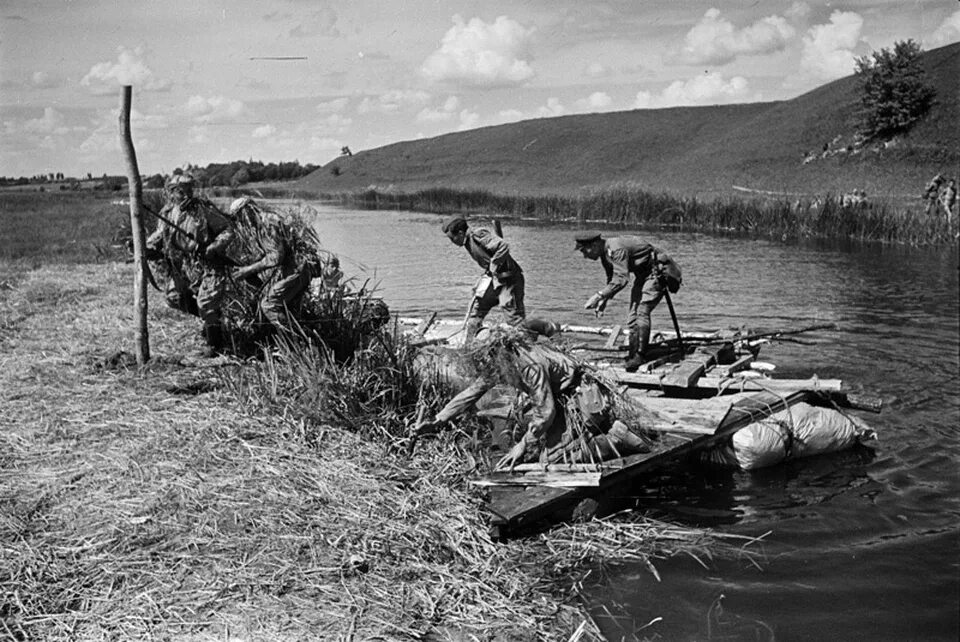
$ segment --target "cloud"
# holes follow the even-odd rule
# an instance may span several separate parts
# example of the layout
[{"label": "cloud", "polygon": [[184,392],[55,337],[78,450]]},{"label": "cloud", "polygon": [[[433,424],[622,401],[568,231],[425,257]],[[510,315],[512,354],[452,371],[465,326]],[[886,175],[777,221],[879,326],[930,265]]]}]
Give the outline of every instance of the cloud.
[{"label": "cloud", "polygon": [[960,11],[959,9],[945,19],[943,23],[935,30],[931,37],[930,42],[931,46],[937,47],[960,41]]},{"label": "cloud", "polygon": [[289,31],[290,36],[299,38],[319,36],[332,37],[336,37],[340,35],[339,30],[336,25],[338,20],[338,15],[335,10],[328,5],[324,5],[323,7],[310,13],[303,21]]},{"label": "cloud", "polygon": [[357,107],[357,112],[362,114],[369,113],[395,113],[406,107],[417,107],[429,101],[431,95],[426,92],[415,90],[391,90],[375,98],[365,97]]},{"label": "cloud", "polygon": [[863,18],[855,12],[836,11],[831,14],[829,24],[813,25],[803,37],[803,48],[801,54],[800,67],[803,72],[818,79],[831,80],[854,73],[855,57],[852,50],[860,43]]},{"label": "cloud", "polygon": [[331,114],[321,119],[318,124],[329,130],[333,130],[339,132],[345,132],[353,122],[351,118],[343,116],[339,114]]},{"label": "cloud", "polygon": [[31,83],[34,88],[44,89],[51,88],[56,88],[62,86],[63,82],[58,78],[44,71],[35,71],[31,77]]},{"label": "cloud", "polygon": [[699,22],[686,34],[683,45],[678,52],[669,58],[681,63],[695,65],[707,64],[722,65],[731,62],[739,55],[755,55],[772,53],[784,49],[790,39],[795,36],[795,29],[782,17],[774,15],[759,19],[751,25],[738,30],[730,21],[721,17],[719,9],[711,8],[704,15]]},{"label": "cloud", "polygon": [[233,122],[246,112],[244,102],[222,96],[205,96],[196,95],[190,97],[184,107],[184,112],[197,123],[203,124]]},{"label": "cloud", "polygon": [[268,138],[273,136],[276,132],[276,128],[269,124],[265,124],[254,129],[251,135],[254,138]]},{"label": "cloud", "polygon": [[458,131],[462,131],[475,128],[478,125],[480,118],[479,114],[468,109],[465,109],[460,112],[459,117],[460,123],[458,127]]},{"label": "cloud", "polygon": [[757,94],[751,94],[748,81],[740,75],[727,80],[722,74],[712,72],[697,76],[686,81],[674,81],[658,95],[643,91],[638,92],[635,101],[635,108],[652,108],[678,106],[687,106],[744,102],[757,99]]},{"label": "cloud", "polygon": [[442,122],[451,120],[455,117],[460,106],[460,101],[458,97],[454,96],[449,96],[442,105],[436,108],[426,107],[417,114],[416,119],[417,122]]},{"label": "cloud", "polygon": [[575,101],[574,105],[577,110],[582,111],[598,111],[606,108],[610,106],[612,102],[611,97],[604,92],[593,92],[589,97]]},{"label": "cloud", "polygon": [[59,111],[51,107],[46,107],[42,116],[38,118],[26,120],[22,125],[21,130],[28,133],[45,135],[56,134],[58,135],[68,133],[72,129],[66,125],[64,117]]},{"label": "cloud", "polygon": [[537,109],[537,117],[554,117],[563,115],[567,111],[558,98],[554,97],[550,97],[545,105],[542,106]]},{"label": "cloud", "polygon": [[114,92],[120,85],[133,85],[137,90],[152,91],[168,91],[171,85],[169,81],[156,78],[152,71],[142,59],[143,51],[139,48],[131,51],[121,46],[118,50],[118,57],[117,62],[103,62],[95,64],[81,80],[81,85],[90,88],[91,92],[97,94],[106,94]]},{"label": "cloud", "polygon": [[328,101],[322,102],[317,104],[316,109],[319,112],[339,112],[345,109],[349,101],[345,96]]},{"label": "cloud", "polygon": [[584,68],[583,74],[591,78],[601,78],[610,75],[611,70],[600,62],[592,62]]},{"label": "cloud", "polygon": [[[80,145],[80,151],[86,154],[111,153],[120,150],[118,128],[119,108],[113,108],[99,111],[93,120],[94,129]],[[131,110],[131,129],[133,133],[135,146],[138,152],[157,148],[149,134],[144,135],[140,132],[157,132],[166,130],[170,125],[170,118],[163,114],[146,114],[135,108]]]},{"label": "cloud", "polygon": [[428,56],[421,68],[422,74],[429,80],[435,82],[452,82],[478,87],[513,86],[521,84],[533,77],[534,72],[527,59],[529,55],[527,51],[533,30],[524,28],[521,24],[504,16],[499,16],[494,22],[488,24],[477,17],[465,23],[458,14],[453,19],[455,23],[443,37],[440,48]]}]

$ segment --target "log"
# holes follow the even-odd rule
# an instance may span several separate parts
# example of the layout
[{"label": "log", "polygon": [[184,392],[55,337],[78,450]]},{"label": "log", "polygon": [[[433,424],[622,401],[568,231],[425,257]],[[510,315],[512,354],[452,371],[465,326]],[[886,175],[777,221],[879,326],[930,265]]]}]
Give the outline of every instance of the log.
[{"label": "log", "polygon": [[610,335],[609,334],[603,347],[606,350],[610,350],[617,349],[617,343],[619,339],[622,332],[622,325],[617,325],[612,328]]},{"label": "log", "polygon": [[135,338],[135,350],[137,363],[142,367],[150,360],[149,335],[147,320],[148,303],[147,292],[147,273],[145,237],[142,210],[142,185],[130,128],[130,120],[132,97],[132,87],[126,84],[121,90],[119,125],[120,144],[123,150],[127,173],[129,193],[129,203],[134,259],[134,317],[136,321]]}]

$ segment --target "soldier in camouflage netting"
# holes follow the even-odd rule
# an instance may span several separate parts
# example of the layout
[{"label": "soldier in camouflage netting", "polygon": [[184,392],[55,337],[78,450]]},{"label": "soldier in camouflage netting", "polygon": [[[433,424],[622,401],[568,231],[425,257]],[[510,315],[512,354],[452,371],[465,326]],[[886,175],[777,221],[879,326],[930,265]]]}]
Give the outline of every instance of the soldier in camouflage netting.
[{"label": "soldier in camouflage netting", "polygon": [[264,208],[248,197],[240,197],[231,204],[229,213],[236,230],[234,244],[231,249],[232,258],[240,265],[231,272],[234,281],[246,281],[258,288],[257,306],[260,314],[277,330],[289,329],[294,321],[291,317],[299,308],[304,294],[308,292],[311,280],[320,275],[323,265],[319,241],[314,230],[302,224],[300,220],[291,216],[284,216]]},{"label": "soldier in camouflage netting", "polygon": [[188,175],[175,175],[167,185],[168,207],[163,208],[157,230],[147,239],[147,260],[162,261],[166,272],[165,299],[171,307],[199,316],[203,322],[204,337],[207,344],[206,354],[211,355],[224,351],[226,339],[223,329],[222,307],[228,279],[226,249],[233,240],[233,229],[225,215],[209,201],[193,195],[193,179]]},{"label": "soldier in camouflage netting", "polygon": [[234,240],[228,252],[233,264],[225,308],[229,330],[237,352],[245,352],[278,333],[310,339],[326,346],[338,361],[345,359],[390,317],[385,305],[362,291],[347,295],[341,288],[330,291],[322,290],[323,297],[311,291],[311,280],[321,276],[334,260],[333,256],[321,248],[316,232],[295,212],[277,212],[264,207],[249,197],[240,197],[233,202],[228,211],[234,230]]}]

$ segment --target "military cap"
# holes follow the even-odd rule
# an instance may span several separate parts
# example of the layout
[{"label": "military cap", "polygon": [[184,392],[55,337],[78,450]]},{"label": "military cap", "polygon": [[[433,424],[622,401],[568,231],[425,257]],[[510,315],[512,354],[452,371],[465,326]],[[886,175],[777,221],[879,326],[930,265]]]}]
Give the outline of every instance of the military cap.
[{"label": "military cap", "polygon": [[601,233],[596,231],[591,231],[578,234],[575,236],[576,248],[578,249],[583,246],[588,245],[592,242],[602,240]]},{"label": "military cap", "polygon": [[466,230],[468,226],[466,219],[462,216],[457,215],[448,219],[443,225],[442,229],[445,234],[450,235]]}]

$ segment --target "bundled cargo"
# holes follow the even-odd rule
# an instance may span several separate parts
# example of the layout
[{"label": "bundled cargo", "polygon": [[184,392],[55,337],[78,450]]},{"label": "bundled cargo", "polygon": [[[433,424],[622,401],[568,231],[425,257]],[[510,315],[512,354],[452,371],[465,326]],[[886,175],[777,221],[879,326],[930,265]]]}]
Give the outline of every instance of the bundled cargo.
[{"label": "bundled cargo", "polygon": [[747,470],[753,470],[804,457],[843,450],[868,441],[876,439],[876,432],[861,419],[832,408],[813,406],[805,402],[801,402],[761,420],[752,423],[733,434],[727,441],[701,453],[700,458],[703,463],[720,467],[735,467]]}]

